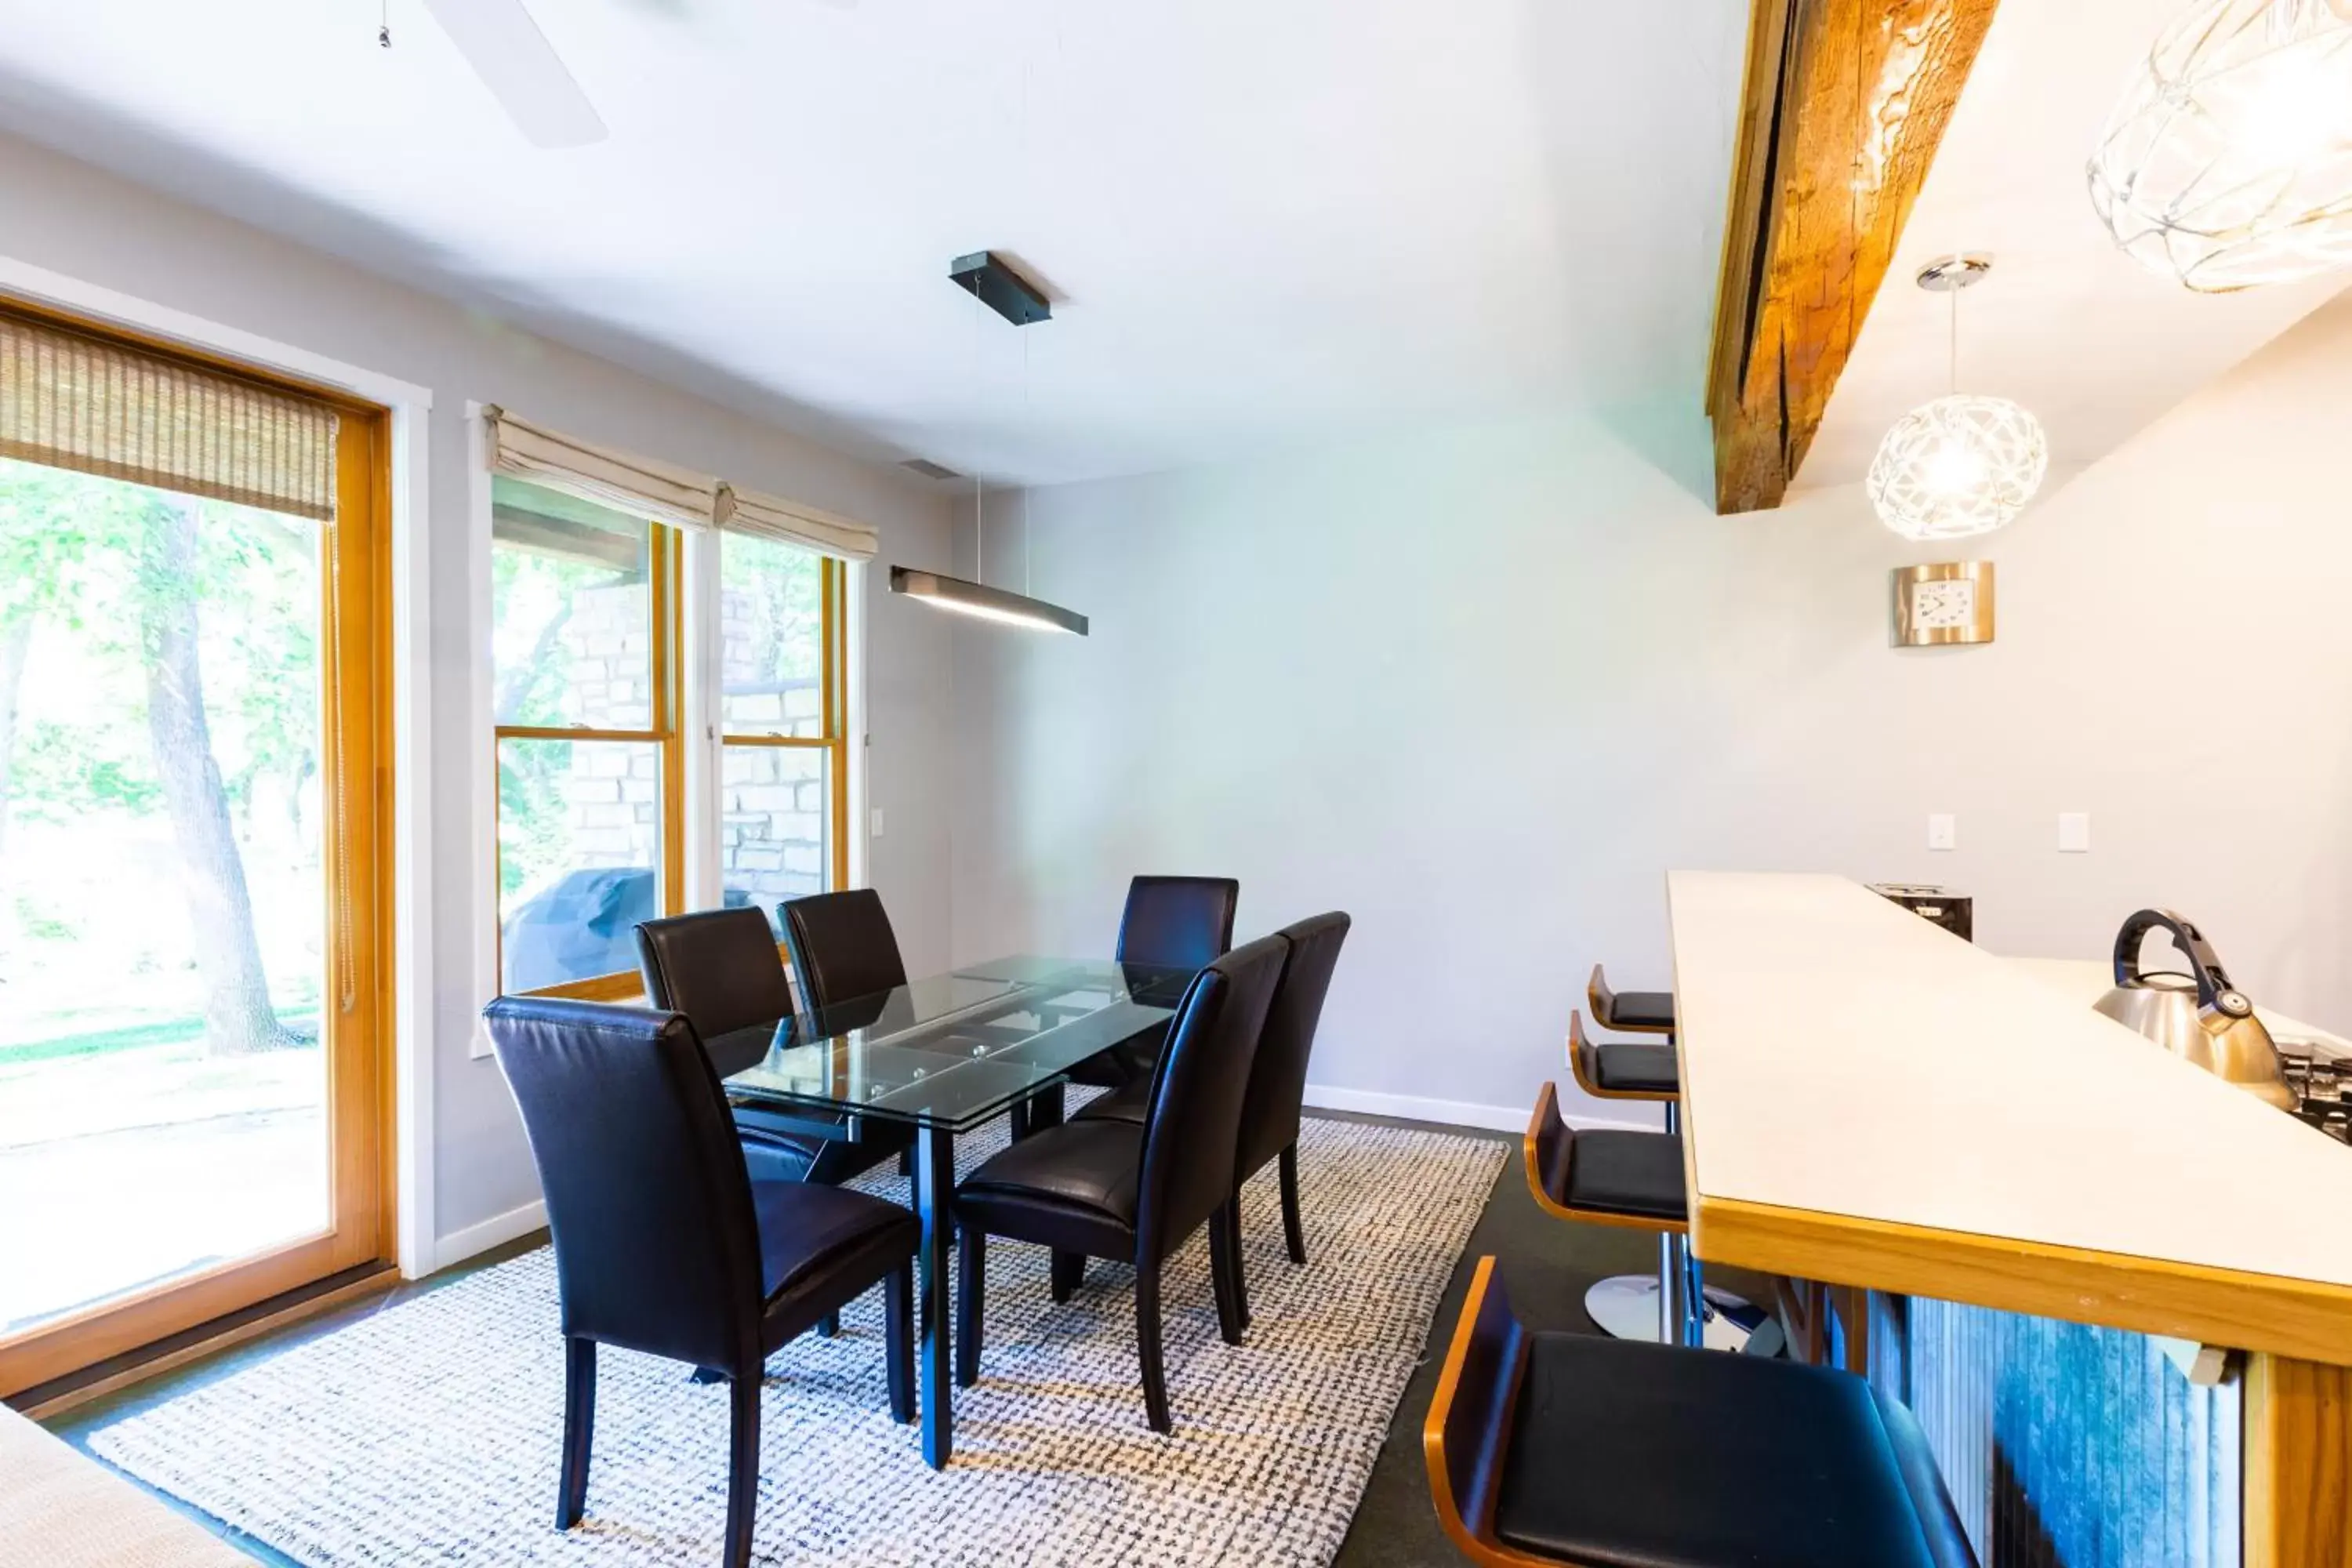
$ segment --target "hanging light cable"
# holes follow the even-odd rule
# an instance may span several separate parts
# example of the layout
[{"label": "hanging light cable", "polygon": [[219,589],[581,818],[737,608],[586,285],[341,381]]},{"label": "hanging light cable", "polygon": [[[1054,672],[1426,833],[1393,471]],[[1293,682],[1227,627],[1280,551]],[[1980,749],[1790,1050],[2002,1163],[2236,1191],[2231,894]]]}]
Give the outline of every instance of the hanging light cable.
[{"label": "hanging light cable", "polygon": [[1959,394],[1958,370],[1958,294],[1990,273],[1990,257],[1957,254],[1930,263],[1916,276],[1919,288],[1951,294],[1948,331],[1948,393],[1905,416],[1885,436],[1867,476],[1866,489],[1875,512],[1889,530],[1916,540],[1948,539],[1990,531],[2011,521],[2040,489],[2047,468],[2047,443],[2042,426],[2031,413],[2010,399]]},{"label": "hanging light cable", "polygon": [[2352,266],[2352,0],[2200,0],[2160,34],[2112,110],[2087,166],[2094,209],[2124,250],[2150,269],[2199,291],[2218,292],[2295,279]]}]

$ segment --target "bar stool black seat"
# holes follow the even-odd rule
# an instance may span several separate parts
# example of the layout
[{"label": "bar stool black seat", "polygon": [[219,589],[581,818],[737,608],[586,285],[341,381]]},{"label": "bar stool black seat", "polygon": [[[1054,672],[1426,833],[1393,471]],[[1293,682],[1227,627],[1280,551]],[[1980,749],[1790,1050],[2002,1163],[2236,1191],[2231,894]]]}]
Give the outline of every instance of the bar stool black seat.
[{"label": "bar stool black seat", "polygon": [[1676,1026],[1675,999],[1672,992],[1613,992],[1607,984],[1601,964],[1595,963],[1588,984],[1588,1000],[1597,1024],[1619,1032],[1672,1034]]},{"label": "bar stool black seat", "polygon": [[1678,1135],[1611,1129],[1577,1131],[1568,1126],[1559,1113],[1556,1085],[1544,1083],[1522,1144],[1528,1187],[1540,1207],[1559,1218],[1680,1234],[1687,1232],[1687,1204],[1682,1143]]},{"label": "bar stool black seat", "polygon": [[1757,1357],[1727,1355],[1570,1333],[1529,1331],[1516,1319],[1491,1256],[1478,1263],[1423,1434],[1433,1503],[1450,1539],[1471,1560],[1492,1568],[1545,1564],[1653,1568],[1975,1568],[1976,1562],[1920,1429],[1908,1411],[1850,1373]]},{"label": "bar stool black seat", "polygon": [[1592,1098],[1672,1102],[1678,1100],[1680,1091],[1678,1059],[1675,1047],[1639,1041],[1593,1041],[1584,1034],[1580,1013],[1571,1012],[1569,1039],[1569,1061],[1579,1088]]}]

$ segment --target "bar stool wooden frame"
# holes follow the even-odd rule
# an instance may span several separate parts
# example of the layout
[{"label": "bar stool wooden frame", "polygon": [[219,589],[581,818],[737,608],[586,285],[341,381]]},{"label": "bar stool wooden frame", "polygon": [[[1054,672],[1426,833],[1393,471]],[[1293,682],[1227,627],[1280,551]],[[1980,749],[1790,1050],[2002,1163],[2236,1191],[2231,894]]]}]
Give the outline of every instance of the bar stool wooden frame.
[{"label": "bar stool wooden frame", "polygon": [[1496,1273],[1496,1258],[1487,1255],[1476,1266],[1423,1431],[1423,1447],[1434,1508],[1446,1536],[1465,1557],[1482,1568],[1559,1568],[1560,1560],[1530,1555],[1504,1543],[1494,1531],[1503,1457],[1508,1453],[1517,1392],[1525,1369],[1528,1344]]},{"label": "bar stool wooden frame", "polygon": [[[1687,1235],[1687,1218],[1674,1220],[1565,1205],[1550,1194],[1543,1173],[1558,1161],[1564,1171],[1573,1160],[1576,1133],[1559,1113],[1557,1085],[1548,1080],[1542,1086],[1523,1140],[1524,1168],[1531,1194],[1547,1214],[1565,1220],[1642,1230],[1655,1234]],[[1556,1156],[1553,1152],[1564,1149],[1564,1155]]]},{"label": "bar stool wooden frame", "polygon": [[1554,1198],[1545,1179],[1545,1170],[1557,1166],[1564,1174],[1572,1166],[1576,1133],[1559,1114],[1557,1085],[1548,1079],[1541,1088],[1523,1141],[1523,1165],[1530,1194],[1546,1214],[1568,1221],[1644,1231],[1659,1238],[1660,1341],[1703,1346],[1705,1331],[1704,1281],[1688,1244],[1688,1218],[1672,1219],[1570,1206]]},{"label": "bar stool wooden frame", "polygon": [[1674,1026],[1633,1024],[1622,1021],[1616,1016],[1615,994],[1607,983],[1601,963],[1596,963],[1591,971],[1588,984],[1587,999],[1596,1022],[1602,1027],[1620,1032],[1660,1035],[1672,1037],[1675,1032]]},{"label": "bar stool wooden frame", "polygon": [[1612,1042],[1595,1042],[1585,1034],[1580,1011],[1571,1010],[1567,1040],[1567,1059],[1573,1079],[1581,1091],[1593,1099],[1656,1102],[1669,1107],[1668,1131],[1678,1131],[1672,1110],[1679,1105],[1680,1088],[1671,1090],[1616,1089],[1602,1087],[1599,1067],[1600,1047]]}]

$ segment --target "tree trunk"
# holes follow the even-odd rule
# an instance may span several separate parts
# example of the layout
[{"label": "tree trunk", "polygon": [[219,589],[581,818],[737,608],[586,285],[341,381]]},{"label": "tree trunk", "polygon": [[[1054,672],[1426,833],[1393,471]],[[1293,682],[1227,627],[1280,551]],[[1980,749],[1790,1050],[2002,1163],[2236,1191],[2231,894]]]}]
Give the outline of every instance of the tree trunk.
[{"label": "tree trunk", "polygon": [[141,618],[151,738],[163,793],[176,841],[199,970],[206,993],[205,1025],[208,1053],[217,1056],[243,1055],[294,1043],[279,1026],[269,1001],[242,861],[233,835],[224,784],[213,753],[200,678],[196,596],[196,518],[193,501],[173,498],[156,501],[149,514],[141,568]]}]

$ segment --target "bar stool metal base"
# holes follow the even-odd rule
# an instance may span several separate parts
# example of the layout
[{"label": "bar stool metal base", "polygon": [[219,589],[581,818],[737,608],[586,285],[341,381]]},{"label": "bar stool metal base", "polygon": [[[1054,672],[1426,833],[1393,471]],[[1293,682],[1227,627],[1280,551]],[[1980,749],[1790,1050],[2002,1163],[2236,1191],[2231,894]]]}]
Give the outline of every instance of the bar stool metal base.
[{"label": "bar stool metal base", "polygon": [[[1601,1280],[1588,1290],[1583,1300],[1588,1316],[1609,1337],[1658,1343],[1660,1280],[1654,1275],[1622,1275]],[[1737,1352],[1744,1348],[1754,1322],[1762,1320],[1751,1303],[1731,1292],[1709,1286],[1706,1292],[1709,1311],[1706,1331],[1706,1349]]]}]

